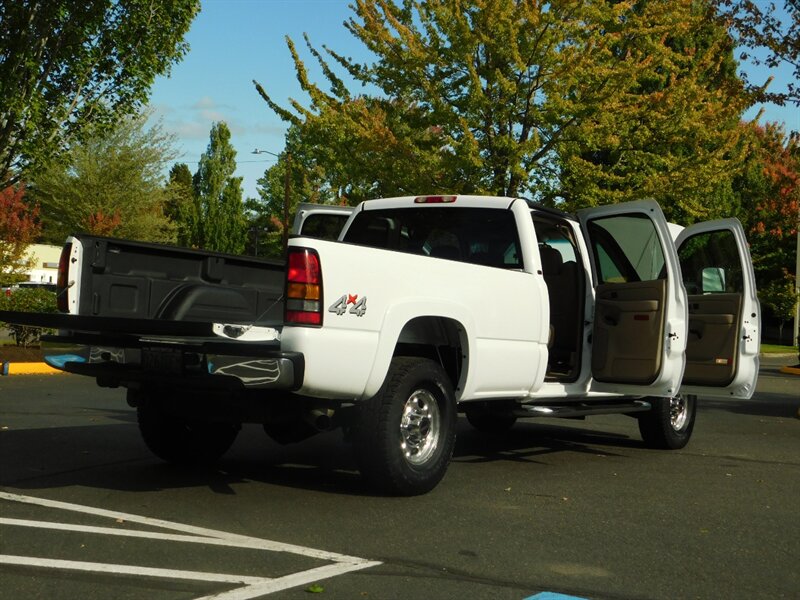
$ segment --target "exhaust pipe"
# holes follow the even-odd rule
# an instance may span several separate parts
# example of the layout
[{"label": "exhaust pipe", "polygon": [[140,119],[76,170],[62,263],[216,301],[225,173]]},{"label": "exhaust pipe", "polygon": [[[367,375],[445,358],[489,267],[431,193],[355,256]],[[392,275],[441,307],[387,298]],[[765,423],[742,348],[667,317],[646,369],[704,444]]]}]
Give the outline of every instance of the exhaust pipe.
[{"label": "exhaust pipe", "polygon": [[334,409],[325,409],[315,408],[308,411],[303,414],[303,420],[316,430],[320,432],[328,431],[334,428]]}]

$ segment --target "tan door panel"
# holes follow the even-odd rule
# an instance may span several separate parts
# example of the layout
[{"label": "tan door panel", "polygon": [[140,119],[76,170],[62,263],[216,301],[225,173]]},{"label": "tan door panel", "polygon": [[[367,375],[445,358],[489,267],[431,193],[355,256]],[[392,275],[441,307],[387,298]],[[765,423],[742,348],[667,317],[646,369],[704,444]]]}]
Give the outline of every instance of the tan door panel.
[{"label": "tan door panel", "polygon": [[650,384],[659,376],[664,339],[664,315],[666,296],[666,279],[631,283],[612,283],[602,284],[597,287],[596,306],[593,335],[592,366],[593,377],[598,381],[640,384]]},{"label": "tan door panel", "polygon": [[701,385],[726,386],[734,379],[736,366],[735,358],[738,352],[738,332],[741,319],[742,295],[737,293],[689,295],[689,333],[686,356],[686,364],[683,382],[688,385]]}]

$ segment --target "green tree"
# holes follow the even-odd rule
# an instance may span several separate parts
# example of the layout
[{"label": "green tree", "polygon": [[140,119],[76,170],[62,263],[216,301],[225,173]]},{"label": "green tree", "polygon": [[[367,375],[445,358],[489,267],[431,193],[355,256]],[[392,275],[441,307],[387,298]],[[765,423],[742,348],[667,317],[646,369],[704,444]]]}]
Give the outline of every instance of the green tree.
[{"label": "green tree", "polygon": [[9,186],[0,192],[0,284],[7,285],[26,279],[26,272],[32,267],[31,260],[26,258],[28,248],[36,239],[40,232],[40,223],[38,219],[38,208],[29,204],[25,198],[25,185]]},{"label": "green tree", "polygon": [[184,163],[175,163],[169,173],[168,181],[165,187],[165,195],[164,214],[172,223],[176,230],[177,243],[188,246],[191,242],[191,226],[194,207],[194,193],[191,173],[188,166]]},{"label": "green tree", "polygon": [[654,35],[634,35],[621,38],[600,68],[615,68],[618,61],[652,59],[656,68],[642,70],[638,79],[631,80],[599,110],[575,126],[569,138],[559,144],[558,159],[560,175],[556,190],[569,208],[578,208],[650,197],[660,202],[668,218],[686,224],[730,215],[733,200],[731,181],[742,159],[740,116],[750,101],[737,74],[732,52],[732,41],[726,30],[709,17],[712,9],[707,5],[685,3],[666,6],[662,3],[643,2],[644,10],[653,9]]},{"label": "green tree", "polygon": [[[722,31],[708,47],[676,40],[693,40],[708,26],[707,14],[688,3],[636,2],[575,2],[564,0],[545,4],[507,0],[421,1],[357,0],[346,27],[376,56],[372,64],[358,64],[326,48],[328,59],[309,44],[309,51],[320,64],[329,85],[328,91],[311,81],[292,41],[287,40],[301,86],[311,99],[308,107],[293,99],[288,109],[280,105],[255,81],[257,90],[277,114],[298,128],[308,154],[317,162],[334,192],[353,201],[376,195],[448,191],[531,196],[553,202],[598,173],[582,172],[575,163],[566,165],[575,179],[562,189],[563,154],[580,157],[586,149],[569,146],[587,141],[600,148],[629,143],[647,150],[632,156],[627,168],[601,187],[644,190],[647,178],[679,165],[680,171],[669,180],[676,195],[687,190],[680,182],[695,181],[729,168],[726,156],[737,148],[735,131],[716,124],[736,121],[746,101],[740,85],[706,85],[730,53],[730,44]],[[354,96],[329,65],[331,59],[376,94]]]},{"label": "green tree", "polygon": [[800,14],[800,6],[796,0],[785,0],[781,3],[746,0],[714,0],[718,21],[730,30],[735,38],[739,58],[757,66],[773,68],[783,65],[788,66],[792,71],[795,78],[789,80],[785,89],[775,89],[771,84],[771,80],[747,81],[747,86],[757,102],[773,102],[780,105],[787,103],[800,104]]},{"label": "green tree", "polygon": [[786,272],[783,279],[778,279],[770,281],[764,288],[759,290],[759,296],[763,304],[770,309],[774,317],[778,318],[779,324],[779,343],[784,343],[783,330],[785,323],[795,318],[795,310],[800,299],[800,294],[797,290],[794,276]]},{"label": "green tree", "polygon": [[267,169],[257,183],[259,198],[248,200],[247,207],[250,213],[250,229],[258,232],[259,244],[258,255],[279,257],[285,249],[285,243],[294,220],[298,203],[303,202],[311,202],[319,204],[336,203],[338,197],[327,183],[318,163],[310,156],[317,149],[304,146],[297,126],[290,126],[287,136],[286,150],[280,154],[276,163]]},{"label": "green tree", "polygon": [[100,235],[112,235],[132,239],[154,241],[174,241],[174,228],[164,214],[165,193],[162,186],[163,172],[166,166],[175,156],[172,136],[164,133],[159,124],[147,127],[147,114],[125,118],[113,128],[91,128],[83,141],[73,144],[62,162],[54,163],[37,174],[31,182],[31,195],[41,208],[44,238],[51,243],[61,244],[69,233],[81,231]]},{"label": "green tree", "polygon": [[231,135],[228,127],[223,121],[212,125],[209,144],[206,151],[201,157],[197,171],[193,177],[194,203],[191,213],[190,224],[190,244],[195,247],[237,254],[244,251],[247,239],[247,221],[242,200],[241,177],[234,177],[236,152],[230,142]]},{"label": "green tree", "polygon": [[151,0],[91,0],[80,2],[69,0],[3,0],[0,4],[0,155],[0,188],[4,188],[64,153],[85,133],[87,127],[110,126],[122,116],[138,113],[156,76],[168,73],[171,65],[182,58],[188,47],[183,38],[200,7],[200,0],[173,0],[169,2],[155,2]]}]

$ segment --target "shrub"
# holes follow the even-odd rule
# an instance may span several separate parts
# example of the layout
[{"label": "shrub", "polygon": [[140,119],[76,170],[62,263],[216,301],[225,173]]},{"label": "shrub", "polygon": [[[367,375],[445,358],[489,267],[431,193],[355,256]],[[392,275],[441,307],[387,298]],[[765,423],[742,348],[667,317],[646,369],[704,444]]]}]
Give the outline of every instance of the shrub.
[{"label": "shrub", "polygon": [[[0,310],[9,311],[47,313],[57,312],[56,293],[43,289],[16,289],[9,295],[0,295]],[[17,346],[27,347],[38,342],[44,332],[43,328],[21,325],[0,323],[0,326],[4,326],[10,330]]]}]

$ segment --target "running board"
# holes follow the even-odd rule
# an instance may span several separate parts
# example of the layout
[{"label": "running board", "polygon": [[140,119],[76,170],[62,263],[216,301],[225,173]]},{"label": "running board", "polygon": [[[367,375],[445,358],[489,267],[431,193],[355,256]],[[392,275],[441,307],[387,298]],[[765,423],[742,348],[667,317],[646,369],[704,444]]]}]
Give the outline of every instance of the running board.
[{"label": "running board", "polygon": [[631,402],[612,404],[588,404],[582,403],[571,405],[518,405],[513,411],[513,415],[519,417],[575,417],[606,414],[623,414],[649,411],[652,407],[648,401],[636,400]]}]

